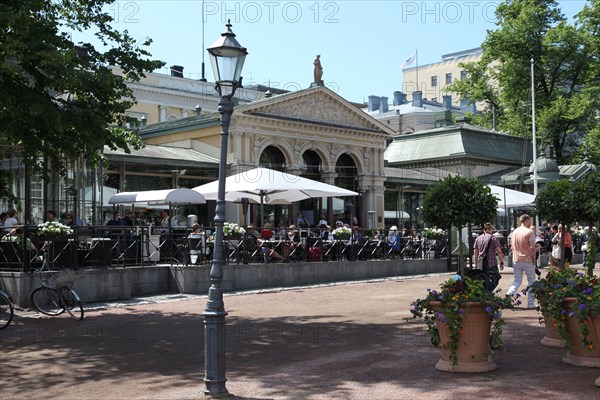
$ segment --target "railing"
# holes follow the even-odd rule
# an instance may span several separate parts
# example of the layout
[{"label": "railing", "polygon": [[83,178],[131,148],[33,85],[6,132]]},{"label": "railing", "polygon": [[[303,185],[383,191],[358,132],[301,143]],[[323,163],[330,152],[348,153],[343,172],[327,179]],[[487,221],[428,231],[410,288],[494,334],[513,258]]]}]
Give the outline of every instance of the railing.
[{"label": "railing", "polygon": [[[204,227],[201,232],[192,232],[190,228],[179,227],[123,226],[96,226],[74,227],[73,236],[59,238],[41,237],[37,234],[37,226],[22,227],[14,234],[0,241],[0,270],[28,272],[41,268],[43,252],[47,252],[51,270],[67,268],[120,268],[130,266],[146,266],[158,264],[185,265],[201,265],[211,262],[214,247],[211,234],[215,227]],[[448,247],[447,238],[432,240],[423,238],[403,237],[398,246],[394,246],[390,237],[374,237],[364,236],[359,240],[354,236],[343,238],[333,238],[320,229],[305,229],[295,229],[293,240],[286,234],[275,232],[270,240],[262,240],[246,234],[238,237],[226,237],[223,248],[225,262],[238,264],[276,262],[309,262],[402,259],[423,259],[447,257]]]}]

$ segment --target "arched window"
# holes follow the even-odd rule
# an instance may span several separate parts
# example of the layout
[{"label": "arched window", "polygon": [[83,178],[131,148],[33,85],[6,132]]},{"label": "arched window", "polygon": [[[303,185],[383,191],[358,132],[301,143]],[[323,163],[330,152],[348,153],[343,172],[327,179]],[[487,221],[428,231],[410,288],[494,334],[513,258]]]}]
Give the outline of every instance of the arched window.
[{"label": "arched window", "polygon": [[350,155],[346,154],[342,154],[338,159],[336,163],[335,169],[338,176],[336,177],[335,181],[335,185],[349,190],[356,191],[357,189],[357,183],[356,179],[357,175],[357,168],[356,164],[354,160]]},{"label": "arched window", "polygon": [[308,150],[303,153],[302,158],[302,176],[314,180],[321,181],[321,170],[322,162],[321,158],[314,150]]},{"label": "arched window", "polygon": [[275,146],[267,146],[263,151],[259,159],[259,166],[275,170],[284,171],[286,164],[286,160],[284,155],[280,149]]}]

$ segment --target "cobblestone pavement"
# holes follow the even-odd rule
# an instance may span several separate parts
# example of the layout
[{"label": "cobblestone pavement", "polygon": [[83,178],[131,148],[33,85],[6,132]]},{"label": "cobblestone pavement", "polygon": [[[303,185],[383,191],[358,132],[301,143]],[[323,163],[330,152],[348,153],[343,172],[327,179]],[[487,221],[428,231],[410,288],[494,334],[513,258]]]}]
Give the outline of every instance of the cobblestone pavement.
[{"label": "cobblestone pavement", "polygon": [[[539,342],[545,333],[535,310],[505,311],[506,327],[504,334],[507,349],[493,354],[499,370],[483,374],[461,374],[440,372],[434,369],[440,352],[430,344],[421,324],[404,321],[411,301],[448,278],[447,274],[400,278],[226,294],[225,301],[227,312],[227,387],[234,397],[244,399],[489,399],[519,398],[568,399],[599,398],[600,389],[593,384],[600,373],[600,368],[575,367],[560,362],[565,350],[542,347]],[[76,322],[63,315],[53,318],[39,315],[29,310],[19,310],[12,325],[0,333],[0,399],[128,399],[203,399],[203,331],[201,314],[206,302],[205,296],[170,294],[119,302],[87,304],[85,320]],[[500,286],[505,290],[512,281],[512,270],[506,269]]]}]

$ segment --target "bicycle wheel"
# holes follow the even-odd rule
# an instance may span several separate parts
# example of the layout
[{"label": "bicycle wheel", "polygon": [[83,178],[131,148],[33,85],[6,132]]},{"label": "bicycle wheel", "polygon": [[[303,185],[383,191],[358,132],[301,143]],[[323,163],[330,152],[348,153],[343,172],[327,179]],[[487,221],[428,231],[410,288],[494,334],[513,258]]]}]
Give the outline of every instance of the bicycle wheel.
[{"label": "bicycle wheel", "polygon": [[71,317],[76,320],[82,320],[84,316],[84,311],[80,299],[78,295],[73,289],[67,287],[63,287],[59,289],[60,291],[60,299],[62,303],[64,308]]},{"label": "bicycle wheel", "polygon": [[2,292],[0,292],[0,329],[6,328],[11,322],[13,317],[14,311],[12,303],[8,297]]},{"label": "bicycle wheel", "polygon": [[31,295],[31,300],[35,308],[40,312],[47,315],[55,316],[60,314],[65,311],[61,303],[59,294],[57,290],[48,287],[42,286],[33,291]]}]

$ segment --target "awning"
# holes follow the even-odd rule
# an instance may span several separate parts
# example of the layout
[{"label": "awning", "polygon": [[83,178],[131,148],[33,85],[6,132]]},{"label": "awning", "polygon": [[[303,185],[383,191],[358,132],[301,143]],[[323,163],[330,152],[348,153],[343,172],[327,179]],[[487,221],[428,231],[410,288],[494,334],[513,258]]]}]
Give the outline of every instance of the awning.
[{"label": "awning", "polygon": [[385,211],[384,212],[384,218],[387,219],[397,219],[395,218],[404,219],[409,219],[410,215],[404,211],[399,211],[397,212],[393,210],[387,210]]},{"label": "awning", "polygon": [[[498,200],[498,207],[506,208],[510,208],[532,206],[535,201],[535,196],[528,193],[522,192],[493,185],[487,185]],[[506,192],[506,198],[504,197]]]},{"label": "awning", "polygon": [[149,205],[162,205],[169,204],[173,205],[182,204],[204,204],[206,201],[203,195],[193,190],[185,188],[180,188],[178,189],[157,190],[133,192],[122,192],[114,195],[108,200],[109,204],[126,204],[143,203]]}]

